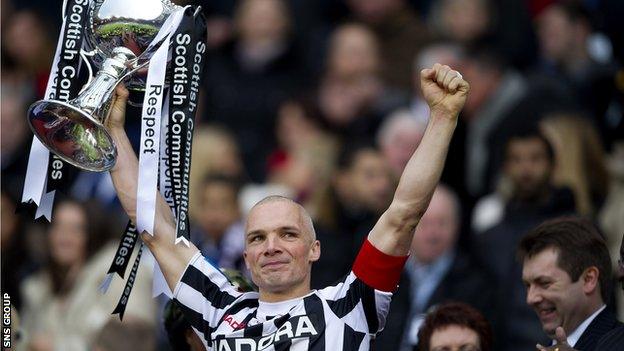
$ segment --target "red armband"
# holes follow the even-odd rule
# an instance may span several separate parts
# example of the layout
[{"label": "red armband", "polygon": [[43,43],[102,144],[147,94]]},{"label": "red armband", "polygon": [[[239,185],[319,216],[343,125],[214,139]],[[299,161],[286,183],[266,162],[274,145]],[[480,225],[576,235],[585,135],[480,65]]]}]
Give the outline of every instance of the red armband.
[{"label": "red armband", "polygon": [[375,289],[388,292],[394,292],[399,282],[401,273],[405,263],[409,256],[392,256],[384,253],[375,247],[367,240],[365,240],[355,261],[353,267],[354,274],[362,281],[369,286]]}]

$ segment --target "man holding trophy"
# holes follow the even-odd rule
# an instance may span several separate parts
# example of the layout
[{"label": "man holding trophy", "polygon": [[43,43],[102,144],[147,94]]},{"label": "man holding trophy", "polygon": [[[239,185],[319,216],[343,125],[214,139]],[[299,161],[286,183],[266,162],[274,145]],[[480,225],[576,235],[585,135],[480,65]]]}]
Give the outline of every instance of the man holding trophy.
[{"label": "man holding trophy", "polygon": [[[272,346],[276,349],[309,350],[369,349],[374,336],[383,329],[392,293],[396,288],[411,244],[414,230],[426,209],[441,174],[452,135],[469,90],[469,85],[458,72],[438,64],[422,71],[420,77],[423,94],[430,108],[429,124],[421,143],[405,168],[391,205],[380,218],[363,245],[352,269],[339,284],[318,291],[310,289],[311,266],[322,254],[310,217],[302,206],[287,198],[274,196],[263,199],[252,208],[246,221],[244,259],[260,292],[238,292],[218,269],[210,264],[188,240],[188,171],[190,167],[190,147],[199,80],[205,47],[195,12],[177,8],[165,0],[96,0],[89,6],[86,41],[101,69],[91,83],[73,101],[44,100],[33,105],[28,113],[31,127],[39,139],[61,159],[86,170],[110,171],[118,196],[131,221],[110,272],[123,274],[127,265],[127,250],[131,251],[139,236],[155,257],[174,298],[179,301],[187,319],[206,347],[215,350],[263,349]],[[119,82],[124,79],[129,88],[144,87],[140,152],[138,159],[123,128],[129,92]],[[128,297],[125,293],[115,311],[121,314]],[[168,64],[170,75],[168,96],[164,86]],[[128,280],[131,288],[137,266],[136,261]],[[47,190],[43,181],[40,202]]]},{"label": "man holding trophy", "polygon": [[[449,143],[470,86],[459,73],[446,66],[437,65],[421,72],[421,86],[431,110],[430,120],[423,140],[405,169],[391,205],[381,217],[365,242],[350,272],[340,284],[316,291],[310,290],[310,269],[321,253],[321,247],[316,238],[311,219],[302,206],[286,198],[274,196],[263,199],[253,207],[247,219],[244,258],[259,292],[239,293],[219,270],[202,257],[195,246],[175,245],[175,220],[164,198],[158,196],[153,236],[144,232],[141,237],[159,263],[165,278],[193,328],[208,349],[223,350],[251,349],[260,350],[272,345],[277,349],[310,350],[367,349],[376,333],[382,330],[392,294],[395,289],[412,240],[413,231],[426,208],[441,174]],[[124,129],[125,106],[128,96],[127,89],[118,86],[110,115],[105,123],[118,150],[117,162],[111,171],[114,184],[124,209],[134,221],[137,215],[136,203],[138,162]]]},{"label": "man holding trophy", "polygon": [[[140,167],[135,205],[141,214],[128,224],[101,290],[106,291],[115,273],[123,278],[140,231],[153,232],[157,189],[167,194],[167,202],[176,216],[176,241],[188,245],[189,235],[188,202],[191,144],[205,50],[205,21],[198,8],[177,6],[168,0],[66,0],[63,7],[63,25],[46,93],[45,99],[34,103],[28,111],[28,122],[36,137],[31,149],[22,202],[38,205],[36,217],[43,215],[50,219],[55,190],[63,190],[64,171],[71,165],[83,170],[99,172],[110,170],[116,162],[117,152],[115,142],[103,123],[110,110],[115,87],[123,80],[131,91],[143,92],[143,99],[134,103],[142,107],[141,118]],[[131,290],[143,247],[142,243],[116,312],[122,317]],[[99,69],[73,100],[67,101],[77,93],[80,68],[86,66],[92,76],[92,65]],[[154,285],[154,294],[168,293],[162,277]]]}]

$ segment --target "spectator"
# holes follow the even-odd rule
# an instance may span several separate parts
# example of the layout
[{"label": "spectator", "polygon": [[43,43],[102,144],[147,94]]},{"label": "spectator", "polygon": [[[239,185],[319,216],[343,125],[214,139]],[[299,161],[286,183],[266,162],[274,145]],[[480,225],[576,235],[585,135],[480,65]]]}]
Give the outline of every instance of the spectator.
[{"label": "spectator", "polygon": [[244,242],[244,227],[238,200],[240,187],[237,181],[233,178],[216,174],[211,174],[206,177],[199,190],[202,197],[198,211],[197,224],[193,228],[192,239],[204,256],[212,261],[219,267],[241,270],[245,269],[243,260]]},{"label": "spectator", "polygon": [[[516,131],[516,135],[509,139],[505,147],[506,156],[504,166],[504,174],[509,183],[506,195],[498,195],[499,206],[494,209],[500,212],[500,222],[492,227],[476,238],[476,250],[486,267],[493,271],[500,282],[506,282],[499,290],[501,300],[506,304],[504,317],[499,323],[501,333],[500,340],[504,341],[504,350],[524,350],[534,346],[536,340],[542,335],[539,325],[532,312],[525,303],[524,290],[520,280],[521,267],[513,258],[518,242],[527,231],[545,220],[562,215],[574,213],[575,204],[572,192],[566,188],[557,188],[553,186],[551,177],[554,167],[554,156],[552,148],[546,139],[534,129],[530,128],[525,131]],[[477,205],[475,212],[479,211],[481,206]]]},{"label": "spectator", "polygon": [[488,175],[488,168],[491,161],[488,150],[488,136],[496,130],[496,126],[520,100],[527,92],[527,84],[524,78],[517,72],[507,68],[498,54],[491,49],[476,49],[468,50],[464,62],[464,74],[467,80],[471,82],[471,92],[461,116],[467,118],[467,129],[465,158],[466,170],[465,180],[467,188],[471,195],[478,196],[482,193],[489,190],[492,175]]},{"label": "spectator", "polygon": [[284,0],[246,0],[241,2],[235,14],[235,36],[234,41],[225,46],[223,50],[215,53],[208,59],[205,72],[204,101],[204,120],[222,124],[232,131],[239,146],[244,164],[252,180],[257,182],[263,181],[266,175],[266,159],[276,143],[273,134],[277,109],[281,102],[299,91],[307,81],[301,58],[290,37],[290,16]]},{"label": "spectator", "polygon": [[318,90],[318,103],[321,114],[330,129],[346,139],[361,138],[372,138],[382,119],[388,112],[406,103],[406,99],[403,94],[386,86],[379,75],[381,65],[380,58],[379,43],[373,32],[363,25],[355,24],[347,24],[339,27],[333,32],[330,42],[326,71],[320,83]]},{"label": "spectator", "polygon": [[504,156],[501,151],[510,133],[540,120],[544,113],[561,108],[570,102],[566,95],[550,82],[540,78],[528,79],[507,65],[497,49],[486,44],[478,44],[465,51],[463,71],[466,79],[471,82],[471,93],[461,114],[466,120],[466,131],[465,158],[466,174],[464,175],[468,192],[474,197],[478,197],[494,189]]},{"label": "spectator", "polygon": [[377,143],[390,167],[395,179],[398,179],[402,173],[411,155],[417,148],[424,134],[427,122],[416,120],[409,110],[402,109],[396,111],[386,118],[380,127],[377,133]]},{"label": "spectator", "polygon": [[[418,343],[418,331],[426,311],[439,304],[449,301],[459,301],[475,306],[492,320],[496,308],[494,304],[496,287],[495,280],[466,253],[458,250],[456,245],[461,221],[461,207],[457,195],[449,188],[440,184],[434,193],[429,206],[416,229],[411,250],[412,254],[406,265],[407,279],[404,280],[391,305],[391,311],[388,317],[387,330],[379,337],[383,338],[394,328],[404,332],[394,337],[404,342],[401,349],[408,350]],[[395,301],[401,301],[400,293],[409,295],[409,305],[400,307]],[[394,325],[396,313],[404,317],[400,325]]]},{"label": "spectator", "polygon": [[[247,175],[242,162],[238,145],[233,135],[226,128],[213,125],[204,125],[197,128],[194,132],[192,153],[191,160],[190,189],[198,189],[208,174],[218,173],[236,179],[247,179]],[[197,211],[201,203],[200,192],[191,191],[190,196],[190,210],[193,221],[198,217]]]},{"label": "spectator", "polygon": [[3,27],[2,40],[2,46],[4,55],[4,59],[14,66],[14,72],[20,75],[28,81],[37,98],[43,98],[48,78],[55,47],[52,36],[50,38],[50,30],[46,26],[45,20],[33,10],[24,9],[14,13],[9,19],[8,17],[9,22]]},{"label": "spectator", "polygon": [[358,141],[343,146],[337,160],[337,168],[323,205],[317,219],[317,236],[323,243],[323,257],[312,266],[312,287],[321,287],[333,283],[342,277],[343,269],[350,269],[358,249],[372,228],[375,222],[383,212],[392,199],[393,185],[390,170],[379,150],[369,142],[363,141]]},{"label": "spectator", "polygon": [[431,23],[430,27],[433,33],[438,36],[454,42],[468,44],[478,40],[489,34],[494,24],[493,19],[492,10],[488,0],[443,0],[435,3],[430,14],[429,19]]},{"label": "spectator", "polygon": [[314,218],[318,212],[321,198],[329,185],[337,152],[337,142],[335,137],[322,129],[319,120],[319,113],[310,99],[300,98],[286,101],[279,107],[276,136],[280,147],[272,153],[269,159],[269,182],[285,185],[293,191],[295,199],[304,206]]},{"label": "spectator", "polygon": [[[93,343],[98,332],[111,317],[110,314],[125,287],[121,279],[115,279],[107,295],[99,294],[98,287],[114,254],[117,244],[101,247],[109,239],[108,231],[114,227],[114,222],[94,203],[84,203],[69,199],[58,202],[48,234],[49,261],[41,271],[27,278],[21,286],[24,307],[23,314],[23,323],[26,336],[25,344],[32,350],[85,350]],[[145,267],[138,271],[132,296],[129,301],[125,315],[130,318],[135,317],[150,322],[155,319],[155,303],[151,297],[152,287],[150,274]]]},{"label": "spectator", "polygon": [[[553,174],[555,170],[555,151],[551,143],[535,128],[528,127],[523,130],[518,130],[509,139],[506,146],[506,155],[503,172],[503,178],[498,192],[491,194],[480,199],[475,208],[473,215],[473,229],[478,233],[482,233],[502,223],[509,210],[513,212],[517,209],[522,213],[526,212],[522,207],[521,203],[526,203],[527,209],[537,204],[547,205],[546,207],[538,212],[543,211],[547,215],[551,212],[562,211],[557,207],[563,207],[563,211],[574,211],[570,207],[572,197],[567,188],[555,189],[553,179]],[[554,190],[558,193],[552,200],[548,200]],[[547,210],[548,206],[556,206],[551,210]],[[535,225],[544,219],[540,217]],[[509,206],[515,202],[518,204]],[[556,204],[563,202],[560,206]],[[551,205],[546,204],[551,201]]]},{"label": "spectator", "polygon": [[[614,84],[617,67],[612,60],[611,53],[612,49],[608,39],[602,35],[597,42],[598,37],[594,32],[591,13],[579,2],[573,1],[558,1],[545,8],[536,19],[536,29],[540,44],[540,52],[542,60],[540,73],[548,75],[559,81],[564,82],[584,109],[589,112],[595,121],[607,145],[617,136],[613,122],[608,120],[607,110],[611,104],[615,103],[622,108],[622,91],[617,92]],[[615,102],[617,94],[619,94],[619,103]]]},{"label": "spectator", "polygon": [[416,55],[429,39],[429,35],[427,29],[410,7],[405,0],[346,0],[354,19],[366,25],[373,30],[380,44],[380,51],[384,54],[381,75],[383,81],[393,88],[409,91],[412,83],[410,78],[411,62]]},{"label": "spectator", "polygon": [[611,264],[608,251],[603,238],[589,221],[573,217],[564,217],[542,223],[523,237],[518,247],[518,256],[523,265],[522,279],[527,289],[526,303],[532,307],[537,315],[545,333],[554,341],[557,333],[567,335],[567,340],[556,340],[557,343],[565,342],[575,349],[593,351],[603,336],[610,331],[623,325],[604,304],[610,299]]},{"label": "spectator", "polygon": [[475,351],[488,351],[492,350],[492,332],[489,324],[485,318],[476,310],[470,306],[462,303],[447,303],[449,304],[440,305],[427,315],[418,335],[419,339],[418,351],[458,350]]},{"label": "spectator", "polygon": [[520,69],[534,63],[536,48],[531,22],[525,1],[509,0],[441,0],[434,2],[428,20],[430,29],[434,36],[465,46],[474,44],[481,41],[489,41],[500,50],[502,56],[513,66]]},{"label": "spectator", "polygon": [[2,88],[0,93],[1,105],[0,124],[1,142],[0,151],[1,155],[0,160],[3,182],[3,188],[6,184],[6,191],[11,191],[13,196],[17,197],[18,193],[23,187],[24,177],[27,165],[28,155],[25,150],[29,150],[31,139],[31,134],[25,117],[27,105],[33,97],[34,93],[33,88],[29,86],[28,80],[22,75],[15,73],[14,68],[4,66],[2,69]]},{"label": "spectator", "polygon": [[558,186],[564,186],[570,188],[575,194],[577,213],[587,216],[595,216],[606,199],[609,182],[609,176],[606,166],[605,152],[598,133],[593,125],[587,119],[573,115],[548,115],[540,124],[540,130],[553,146],[555,157],[555,167],[553,171],[553,183]]},{"label": "spectator", "polygon": [[2,266],[1,279],[2,291],[9,294],[11,298],[11,304],[21,311],[22,303],[19,288],[24,279],[29,274],[36,268],[36,264],[32,257],[27,247],[26,226],[22,216],[16,214],[17,200],[10,193],[6,191],[3,183],[1,195],[1,222],[0,226],[1,232],[1,258]]}]

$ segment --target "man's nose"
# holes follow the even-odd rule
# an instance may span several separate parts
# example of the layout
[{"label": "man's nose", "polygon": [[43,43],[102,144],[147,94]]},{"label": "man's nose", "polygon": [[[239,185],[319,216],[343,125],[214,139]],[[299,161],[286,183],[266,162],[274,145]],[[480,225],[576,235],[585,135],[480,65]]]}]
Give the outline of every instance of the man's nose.
[{"label": "man's nose", "polygon": [[280,244],[278,235],[269,234],[267,238],[266,243],[265,251],[265,255],[273,255],[277,253],[281,252]]},{"label": "man's nose", "polygon": [[529,286],[528,288],[527,286],[527,296],[526,301],[528,305],[534,305],[538,304],[542,301],[542,297],[538,290],[534,287],[533,286]]}]

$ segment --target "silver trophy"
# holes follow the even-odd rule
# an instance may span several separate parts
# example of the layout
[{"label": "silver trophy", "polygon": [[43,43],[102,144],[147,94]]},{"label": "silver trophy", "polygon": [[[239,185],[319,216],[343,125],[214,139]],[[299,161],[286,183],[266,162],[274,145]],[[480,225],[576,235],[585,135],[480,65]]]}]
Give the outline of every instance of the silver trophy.
[{"label": "silver trophy", "polygon": [[52,152],[65,161],[83,170],[103,172],[111,169],[115,164],[117,153],[114,142],[104,125],[104,121],[108,114],[112,101],[113,92],[117,84],[124,79],[129,90],[144,90],[146,81],[147,66],[151,57],[163,42],[152,43],[170,15],[181,8],[167,0],[94,0],[90,6],[85,37],[87,52],[92,62],[99,70],[93,79],[87,84],[76,98],[68,102],[53,100],[40,100],[31,105],[28,112],[28,119],[31,129],[40,141]]}]

